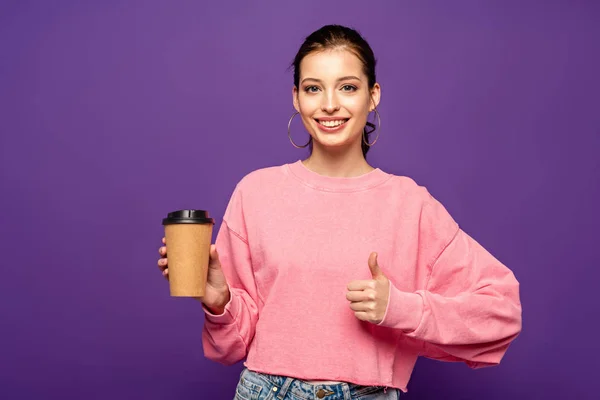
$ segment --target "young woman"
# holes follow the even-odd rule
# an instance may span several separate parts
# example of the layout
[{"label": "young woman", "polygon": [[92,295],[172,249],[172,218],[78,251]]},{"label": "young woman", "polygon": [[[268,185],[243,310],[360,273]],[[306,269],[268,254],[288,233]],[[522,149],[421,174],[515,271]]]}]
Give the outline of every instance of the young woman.
[{"label": "young woman", "polygon": [[[380,88],[375,76],[375,58],[369,44],[355,31],[343,26],[325,26],[307,37],[294,60],[293,105],[301,119],[311,138],[304,144],[289,136],[295,147],[311,146],[310,156],[304,160],[251,172],[238,183],[230,200],[211,255],[206,296],[201,299],[206,317],[203,332],[203,346],[206,357],[228,365],[246,359],[236,392],[236,399],[396,399],[405,390],[418,355],[449,361],[462,361],[474,368],[498,364],[512,341],[521,331],[521,311],[519,285],[512,272],[462,230],[437,200],[408,177],[392,175],[370,165],[364,157],[379,135]],[[168,278],[166,247],[162,246],[158,264]],[[367,116],[374,111],[378,124],[367,123]]]}]

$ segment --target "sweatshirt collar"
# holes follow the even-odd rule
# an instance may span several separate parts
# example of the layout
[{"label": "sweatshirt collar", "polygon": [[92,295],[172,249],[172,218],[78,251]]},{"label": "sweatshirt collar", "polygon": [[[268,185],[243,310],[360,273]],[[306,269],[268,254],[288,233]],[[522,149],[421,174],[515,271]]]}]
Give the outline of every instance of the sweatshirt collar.
[{"label": "sweatshirt collar", "polygon": [[318,190],[330,192],[349,192],[366,190],[381,184],[389,179],[392,175],[388,174],[377,168],[365,174],[354,177],[333,177],[321,175],[309,169],[299,160],[293,163],[286,164],[288,171],[296,178],[308,186]]}]

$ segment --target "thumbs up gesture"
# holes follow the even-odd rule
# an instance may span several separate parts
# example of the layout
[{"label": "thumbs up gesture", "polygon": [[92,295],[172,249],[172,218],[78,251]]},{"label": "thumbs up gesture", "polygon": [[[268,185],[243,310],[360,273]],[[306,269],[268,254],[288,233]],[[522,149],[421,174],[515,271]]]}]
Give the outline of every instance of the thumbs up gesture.
[{"label": "thumbs up gesture", "polygon": [[350,308],[354,311],[355,315],[359,320],[366,321],[377,324],[382,321],[386,311],[388,302],[390,286],[389,280],[382,272],[377,262],[377,253],[373,252],[370,256],[368,262],[372,277],[372,280],[356,280],[349,283],[347,287],[348,291],[346,295],[347,300],[350,301]]}]

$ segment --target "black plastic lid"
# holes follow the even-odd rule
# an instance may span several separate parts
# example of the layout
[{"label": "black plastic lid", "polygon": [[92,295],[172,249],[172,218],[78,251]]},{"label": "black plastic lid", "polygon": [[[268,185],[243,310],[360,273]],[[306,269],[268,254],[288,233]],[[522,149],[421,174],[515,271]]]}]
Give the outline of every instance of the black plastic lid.
[{"label": "black plastic lid", "polygon": [[168,217],[163,219],[162,222],[163,225],[174,224],[180,224],[184,223],[191,224],[214,224],[214,219],[209,217],[207,211],[203,210],[179,210],[172,212],[168,213]]}]

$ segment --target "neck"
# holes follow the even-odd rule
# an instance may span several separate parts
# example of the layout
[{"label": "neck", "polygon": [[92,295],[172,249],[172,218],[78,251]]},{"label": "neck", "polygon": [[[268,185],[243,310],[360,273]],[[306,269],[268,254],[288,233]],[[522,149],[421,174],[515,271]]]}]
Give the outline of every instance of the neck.
[{"label": "neck", "polygon": [[312,154],[307,159],[303,160],[303,164],[309,169],[321,175],[333,177],[354,177],[363,175],[375,169],[370,166],[364,157],[360,146],[355,146],[351,149],[335,151],[328,150],[323,149],[318,143],[314,143]]}]

